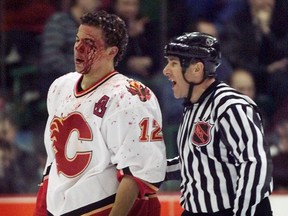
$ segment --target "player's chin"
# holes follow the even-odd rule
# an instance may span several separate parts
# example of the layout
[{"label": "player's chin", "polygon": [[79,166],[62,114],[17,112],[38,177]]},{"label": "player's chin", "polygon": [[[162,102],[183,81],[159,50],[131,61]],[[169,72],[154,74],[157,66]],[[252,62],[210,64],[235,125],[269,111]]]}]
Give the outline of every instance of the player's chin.
[{"label": "player's chin", "polygon": [[84,75],[89,73],[89,71],[79,70],[76,69],[76,71],[80,74]]},{"label": "player's chin", "polygon": [[75,68],[75,70],[79,73],[85,75],[83,74],[88,74],[89,71],[87,71],[82,67],[80,67],[76,65]]}]

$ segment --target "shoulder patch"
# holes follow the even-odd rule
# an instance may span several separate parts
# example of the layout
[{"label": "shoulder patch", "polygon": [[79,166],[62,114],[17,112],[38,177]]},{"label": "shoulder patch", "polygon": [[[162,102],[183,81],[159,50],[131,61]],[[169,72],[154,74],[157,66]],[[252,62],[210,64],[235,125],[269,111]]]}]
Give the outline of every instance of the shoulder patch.
[{"label": "shoulder patch", "polygon": [[129,85],[126,85],[127,90],[133,95],[133,96],[138,95],[140,101],[145,102],[151,99],[151,93],[149,89],[145,86],[139,82],[134,80],[127,80],[127,81]]}]

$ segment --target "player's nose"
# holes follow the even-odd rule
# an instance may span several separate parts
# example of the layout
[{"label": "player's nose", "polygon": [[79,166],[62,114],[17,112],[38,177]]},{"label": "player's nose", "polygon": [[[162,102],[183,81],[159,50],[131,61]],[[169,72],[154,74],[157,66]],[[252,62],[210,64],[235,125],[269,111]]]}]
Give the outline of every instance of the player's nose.
[{"label": "player's nose", "polygon": [[83,53],[84,51],[84,46],[82,42],[78,42],[80,43],[75,44],[75,50],[78,52]]}]

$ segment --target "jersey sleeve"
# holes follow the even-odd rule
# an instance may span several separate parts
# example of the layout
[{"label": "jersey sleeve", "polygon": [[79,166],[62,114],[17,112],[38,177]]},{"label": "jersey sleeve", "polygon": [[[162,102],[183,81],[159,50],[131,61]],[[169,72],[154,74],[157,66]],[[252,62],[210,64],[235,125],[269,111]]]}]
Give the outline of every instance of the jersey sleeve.
[{"label": "jersey sleeve", "polygon": [[252,106],[244,105],[234,105],[229,108],[220,121],[220,129],[225,140],[235,161],[235,165],[238,171],[238,179],[236,187],[236,196],[234,200],[234,213],[236,216],[245,215],[254,215],[258,203],[271,192],[271,180],[272,164],[269,150],[269,146],[265,143],[264,138],[263,129],[260,116]]},{"label": "jersey sleeve", "polygon": [[128,103],[124,108],[115,112],[106,119],[102,129],[107,144],[112,156],[111,162],[116,165],[118,170],[122,170],[122,173],[130,174],[134,177],[157,187],[157,184],[164,180],[166,171],[166,159],[165,146],[163,141],[162,128],[162,119],[160,110],[157,101],[150,101],[146,102],[139,102],[136,106]]},{"label": "jersey sleeve", "polygon": [[179,156],[169,159],[167,159],[167,167],[165,180],[181,180],[181,168],[179,158]]}]

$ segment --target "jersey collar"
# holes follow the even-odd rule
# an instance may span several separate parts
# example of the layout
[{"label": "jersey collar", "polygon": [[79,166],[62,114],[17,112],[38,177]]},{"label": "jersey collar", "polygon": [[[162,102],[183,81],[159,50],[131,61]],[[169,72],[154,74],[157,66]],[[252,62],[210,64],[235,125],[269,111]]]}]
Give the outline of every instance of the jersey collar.
[{"label": "jersey collar", "polygon": [[184,104],[184,107],[188,108],[192,106],[194,105],[192,104],[196,104],[200,103],[205,100],[205,98],[209,95],[214,91],[216,90],[216,86],[220,83],[220,81],[216,79],[203,93],[200,97],[197,102],[193,103],[189,100],[190,101],[184,101],[183,106]]},{"label": "jersey collar", "polygon": [[113,71],[111,72],[110,72],[106,75],[103,77],[93,85],[90,87],[84,90],[80,91],[79,92],[79,88],[78,88],[81,83],[82,79],[83,79],[83,75],[80,77],[76,84],[74,88],[74,91],[75,97],[80,97],[92,91],[105,82],[113,76],[119,73],[117,71]]}]

